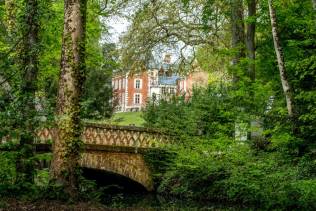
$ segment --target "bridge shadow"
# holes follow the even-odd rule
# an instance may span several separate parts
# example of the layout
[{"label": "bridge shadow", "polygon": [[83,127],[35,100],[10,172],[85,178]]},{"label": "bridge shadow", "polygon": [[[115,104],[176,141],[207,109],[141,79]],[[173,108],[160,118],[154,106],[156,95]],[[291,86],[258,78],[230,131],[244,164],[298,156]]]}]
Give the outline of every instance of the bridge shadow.
[{"label": "bridge shadow", "polygon": [[103,170],[94,169],[86,168],[82,168],[83,172],[83,175],[86,179],[95,181],[98,187],[102,187],[106,193],[146,193],[147,191],[145,187],[139,183],[127,177],[118,174]]}]

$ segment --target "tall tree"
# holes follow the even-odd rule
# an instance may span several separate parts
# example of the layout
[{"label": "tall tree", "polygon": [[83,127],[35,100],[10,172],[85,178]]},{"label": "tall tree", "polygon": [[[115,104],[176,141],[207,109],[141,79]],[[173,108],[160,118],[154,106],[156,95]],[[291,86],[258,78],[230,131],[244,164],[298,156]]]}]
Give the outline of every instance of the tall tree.
[{"label": "tall tree", "polygon": [[268,1],[272,31],[273,38],[275,51],[277,58],[278,66],[282,85],[284,94],[286,99],[288,114],[291,117],[293,117],[295,113],[294,103],[294,99],[292,89],[289,82],[286,69],[285,66],[283,50],[281,45],[280,36],[278,30],[277,20],[276,15],[276,11],[272,0],[268,0]]},{"label": "tall tree", "polygon": [[255,41],[256,21],[256,0],[249,0],[247,1],[248,11],[247,32],[246,33],[246,41],[247,53],[249,61],[248,73],[251,80],[254,81],[255,79]]},{"label": "tall tree", "polygon": [[241,59],[245,57],[245,46],[244,17],[243,13],[244,13],[243,5],[243,1],[241,0],[232,0],[231,3],[231,21],[232,41],[232,47],[235,51],[232,62],[235,67],[233,68],[235,68],[233,76],[233,80],[234,82],[238,82],[240,77],[239,78],[239,74],[236,71],[236,66],[240,61]]},{"label": "tall tree", "polygon": [[65,186],[65,191],[73,197],[76,197],[77,193],[77,187],[78,183],[77,178],[77,169],[80,152],[81,141],[80,138],[81,133],[80,126],[80,106],[79,102],[82,92],[82,86],[84,81],[85,69],[85,42],[86,16],[87,0],[64,0],[64,18],[63,41],[62,47],[61,70],[57,101],[56,122],[58,127],[53,146],[53,159],[51,171],[52,178],[57,182]]},{"label": "tall tree", "polygon": [[23,39],[22,37],[20,65],[23,81],[20,88],[22,102],[21,110],[22,120],[22,124],[20,142],[20,151],[17,158],[17,181],[22,182],[26,181],[31,182],[33,181],[33,165],[31,157],[33,156],[32,145],[33,144],[36,126],[35,121],[36,112],[35,105],[35,96],[38,70],[39,30],[39,4],[38,0],[25,0],[25,4],[24,17],[21,26]]}]

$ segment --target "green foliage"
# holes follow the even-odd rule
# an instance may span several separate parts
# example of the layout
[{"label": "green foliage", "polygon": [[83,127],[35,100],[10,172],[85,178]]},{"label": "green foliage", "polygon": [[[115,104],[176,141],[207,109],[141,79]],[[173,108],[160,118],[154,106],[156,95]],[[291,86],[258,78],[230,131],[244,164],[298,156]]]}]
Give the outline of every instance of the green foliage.
[{"label": "green foliage", "polygon": [[[111,44],[100,44],[101,37],[107,30],[100,21],[99,10],[100,12],[100,3],[96,1],[88,1],[86,35],[86,81],[84,84],[84,92],[82,98],[82,109],[81,113],[84,118],[90,118],[97,119],[109,117],[112,113],[110,101],[112,93],[111,86],[111,76],[112,72],[117,66],[117,56],[115,56],[115,45]],[[63,13],[64,5],[62,0],[56,0],[58,1],[48,2],[43,9],[43,14],[41,17],[41,26],[43,26],[41,33],[41,44],[43,53],[40,55],[40,59],[39,68],[40,66],[38,85],[39,88],[38,95],[43,107],[45,116],[49,117],[49,120],[53,120],[53,115],[55,111],[59,72],[60,68],[60,57],[62,40],[63,20]]]},{"label": "green foliage", "polygon": [[97,62],[94,67],[88,67],[88,73],[87,78],[85,82],[84,91],[81,104],[81,114],[83,118],[98,119],[102,119],[111,117],[113,111],[111,99],[112,99],[112,90],[111,81],[112,73],[118,66],[118,58],[116,54],[116,48],[115,44],[109,44],[107,43],[102,45],[102,53],[103,57],[99,58],[98,64]]},{"label": "green foliage", "polygon": [[112,96],[112,88],[111,84],[112,72],[117,69],[119,65],[116,45],[113,43],[100,43],[101,37],[107,30],[102,24],[100,20],[99,12],[101,9],[100,3],[96,1],[88,1],[87,37],[86,52],[87,56],[86,60],[87,72],[86,80],[84,86],[84,91],[81,104],[82,108],[81,114],[83,118],[98,119],[107,118],[111,116],[113,111],[111,102]]},{"label": "green foliage", "polygon": [[210,141],[194,140],[194,144],[188,145],[178,146],[177,151],[177,156],[173,163],[164,176],[158,190],[161,194],[168,194],[197,199],[204,199],[219,201],[226,201],[239,204],[250,205],[268,209],[284,208],[293,209],[313,209],[315,205],[316,196],[312,190],[316,183],[316,179],[311,179],[310,175],[306,176],[310,179],[298,179],[302,169],[308,169],[304,165],[298,170],[296,164],[279,152],[267,152],[253,153],[248,145],[243,143],[237,143],[228,139],[218,139]]},{"label": "green foliage", "polygon": [[188,102],[184,97],[176,97],[170,101],[163,101],[159,102],[159,107],[155,102],[148,104],[144,113],[144,118],[146,122],[145,126],[162,129],[172,134],[183,136],[198,136],[217,137],[221,135],[228,136],[232,136],[232,132],[234,127],[235,113],[234,109],[232,106],[231,99],[224,90],[216,89],[218,88],[210,86],[205,89],[194,89],[193,96]]},{"label": "green foliage", "polygon": [[[0,169],[1,173],[0,190],[1,194],[9,194],[16,193],[12,197],[24,195],[30,198],[40,198],[43,191],[43,197],[52,198],[67,198],[63,192],[63,187],[52,187],[48,182],[48,171],[32,171],[32,178],[34,175],[36,184],[32,184],[19,179],[27,175],[22,174],[18,177],[15,169],[18,166],[22,166],[29,168],[37,167],[42,159],[49,163],[50,158],[48,158],[44,155],[27,158],[33,149],[29,142],[30,138],[30,134],[26,132],[25,124],[32,122],[31,126],[35,128],[39,122],[43,123],[40,127],[46,127],[54,120],[55,104],[60,64],[60,58],[63,24],[63,14],[64,6],[62,0],[52,1],[35,1],[39,3],[36,20],[40,22],[40,44],[31,46],[39,53],[39,76],[37,81],[31,81],[36,83],[36,96],[31,96],[24,94],[19,89],[23,81],[21,79],[25,71],[26,67],[18,68],[19,57],[22,55],[29,55],[34,51],[24,51],[19,50],[21,46],[21,38],[28,31],[29,25],[25,24],[25,16],[29,14],[25,6],[28,1],[21,0],[17,1],[12,1],[12,8],[8,9],[6,4],[2,1],[0,5],[0,84],[0,122],[1,126],[0,133],[0,148],[5,150],[17,151],[0,160],[2,165]],[[99,42],[104,29],[101,25],[99,13],[100,9],[100,4],[96,1],[89,1],[88,9],[87,38],[87,68],[89,72],[87,86],[87,93],[84,100],[93,102],[96,107],[91,106],[87,109],[89,114],[96,110],[100,111],[97,117],[95,114],[88,117],[98,118],[110,115],[112,110],[109,101],[112,93],[110,79],[112,70],[116,67],[116,62],[113,61],[113,57],[104,59],[103,47]],[[27,104],[25,99],[30,99],[30,102],[35,103],[38,109],[36,113],[27,109]],[[3,82],[9,83],[10,90],[3,89]],[[25,147],[19,149],[19,143],[25,142],[27,142]],[[100,80],[96,88],[96,79]],[[52,196],[52,189],[55,195]],[[42,121],[50,120],[44,123]]]},{"label": "green foliage", "polygon": [[[152,171],[159,192],[189,198],[215,200],[254,205],[265,209],[312,210],[316,209],[316,170],[315,142],[316,134],[316,42],[315,13],[310,0],[274,1],[289,80],[294,92],[297,117],[294,122],[288,118],[274,51],[267,5],[267,0],[258,1],[258,10],[256,20],[256,82],[251,81],[247,75],[248,58],[242,58],[237,66],[232,66],[230,61],[236,50],[230,48],[231,36],[229,25],[230,2],[214,0],[198,1],[183,0],[179,2],[148,2],[136,12],[134,20],[122,46],[126,54],[121,57],[123,61],[138,62],[135,53],[140,52],[147,58],[151,50],[162,41],[171,44],[183,41],[188,45],[199,45],[196,58],[201,68],[212,74],[219,74],[220,83],[210,80],[211,85],[203,89],[195,89],[192,98],[186,99],[182,96],[176,97],[168,101],[149,103],[144,113],[145,126],[160,129],[176,136],[180,141],[173,146],[157,150],[148,150],[144,156]],[[21,38],[28,27],[23,20],[28,13],[23,0],[11,1],[11,5],[0,1],[0,142],[6,138],[6,143],[0,146],[2,150],[15,150],[24,131],[22,126],[27,122],[37,123],[44,116],[53,121],[58,82],[64,5],[62,0],[49,1],[39,0],[40,44],[28,52],[20,52]],[[111,71],[118,69],[120,57],[117,53],[115,44],[100,44],[101,37],[107,32],[101,22],[100,14],[103,12],[99,1],[88,1],[87,42],[87,78],[81,104],[81,116],[88,119],[103,119],[112,116],[111,96]],[[18,152],[0,152],[0,196],[21,196],[31,199],[43,198],[65,200],[69,197],[65,192],[63,186],[49,183],[48,169],[35,171],[35,184],[21,181],[17,183],[16,162],[17,158],[21,158],[31,152],[30,144]],[[38,89],[33,100],[43,109],[35,114],[30,112],[27,119],[22,114],[27,107],[24,102],[29,97],[18,90],[22,83],[22,78],[25,67],[19,67],[19,57],[39,50],[39,78],[37,84]],[[263,122],[263,136],[249,142],[240,143],[233,141],[235,122],[248,122],[255,119]],[[99,200],[103,196],[94,183],[81,178],[79,191],[83,200]],[[139,113],[116,114],[108,123],[144,125]],[[31,166],[40,160],[50,161],[50,157],[45,154],[28,159],[19,159]],[[231,71],[240,77],[239,83],[231,85]],[[188,17],[187,22],[178,20],[178,13]],[[10,89],[3,89],[3,79],[8,82]],[[247,17],[245,23],[253,22],[254,17]],[[158,21],[153,18],[153,14],[158,16]],[[26,136],[22,136],[22,140],[28,141]],[[116,200],[123,200],[119,195]]]},{"label": "green foliage", "polygon": [[[296,136],[304,140],[300,145],[300,150],[302,154],[314,148],[313,141],[316,133],[315,122],[316,115],[314,110],[316,101],[315,96],[315,72],[316,68],[315,64],[316,44],[315,40],[316,36],[314,11],[310,1],[296,1],[274,1],[277,9],[278,24],[280,29],[281,40],[284,51],[289,80],[293,88],[295,97],[295,102],[298,117],[295,121],[297,129]],[[273,44],[270,30],[270,26],[266,3],[264,0],[260,5],[264,12],[257,14],[259,15],[257,27],[259,35],[257,45],[257,76],[266,81],[270,81],[276,97],[273,114],[277,116],[273,118],[283,118],[280,107],[285,108],[284,98],[281,92],[281,85],[279,81],[279,76],[277,73],[277,69],[275,57],[272,46]],[[275,119],[272,124],[277,124],[282,121]],[[281,115],[276,115],[277,109]]]},{"label": "green foliage", "polygon": [[96,185],[95,181],[88,180],[83,177],[80,177],[79,184],[79,195],[81,200],[88,201],[100,202],[104,197],[104,193],[103,189],[105,188],[100,188]]},{"label": "green foliage", "polygon": [[36,199],[47,199],[64,201],[69,203],[73,203],[74,201],[73,200],[83,201],[96,202],[100,202],[104,197],[104,193],[102,188],[97,187],[95,181],[85,179],[82,175],[80,169],[77,169],[78,172],[80,176],[79,175],[78,184],[79,182],[78,191],[78,199],[74,199],[68,195],[70,194],[66,192],[64,186],[55,182],[51,182],[51,181],[48,176],[48,169],[46,169],[41,171],[38,177],[41,177],[46,185],[42,186],[38,186],[38,188],[41,192],[41,194],[36,195]]},{"label": "green foliage", "polygon": [[[286,112],[282,112],[281,106],[275,101],[271,110],[267,112],[264,103],[250,110],[239,110],[240,102],[236,103],[235,99],[244,95],[235,90],[219,95],[217,90],[209,87],[208,90],[195,90],[195,94],[188,102],[181,99],[149,105],[144,115],[147,125],[173,132],[181,137],[182,144],[175,145],[170,151],[177,155],[170,160],[166,170],[162,177],[158,192],[183,197],[221,201],[228,201],[234,203],[250,205],[268,209],[314,209],[316,197],[310,189],[316,184],[315,175],[315,159],[312,154],[299,158],[302,139],[291,135]],[[249,111],[253,111],[256,116],[261,113],[264,123],[265,130],[262,139],[263,147],[252,148],[253,143],[239,143],[233,140],[229,132],[234,130],[233,125],[238,112],[238,117],[246,121],[250,118]],[[269,96],[263,87],[258,86],[258,99]],[[204,127],[207,132],[199,133],[195,132]],[[186,119],[187,115],[191,117]]]},{"label": "green foliage", "polygon": [[168,170],[172,165],[172,161],[175,157],[176,153],[171,149],[165,146],[164,148],[160,149],[148,149],[144,154],[144,158],[146,163],[149,167],[151,171],[154,184],[155,188],[157,188],[162,181],[163,176]]},{"label": "green foliage", "polygon": [[13,185],[15,181],[14,182],[15,176],[15,168],[14,163],[15,159],[15,155],[11,153],[5,152],[0,152],[0,167],[1,165],[0,172],[0,194],[2,194],[6,192],[9,188],[9,187]]}]

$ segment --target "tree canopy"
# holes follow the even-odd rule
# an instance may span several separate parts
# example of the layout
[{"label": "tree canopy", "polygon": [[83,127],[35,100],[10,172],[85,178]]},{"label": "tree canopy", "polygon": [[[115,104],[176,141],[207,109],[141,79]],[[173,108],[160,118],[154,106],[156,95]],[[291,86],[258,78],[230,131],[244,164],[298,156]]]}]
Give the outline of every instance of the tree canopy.
[{"label": "tree canopy", "polygon": [[[1,0],[0,6],[0,197],[15,192],[21,196],[37,197],[44,190],[44,198],[78,200],[96,198],[100,199],[102,195],[95,185],[82,177],[82,169],[79,164],[84,147],[81,135],[85,121],[114,123],[109,120],[115,116],[115,99],[112,81],[113,75],[125,74],[129,78],[138,76],[130,73],[162,67],[163,55],[172,54],[171,70],[181,79],[187,79],[197,68],[210,76],[206,87],[194,86],[189,96],[177,91],[170,97],[157,101],[148,97],[145,108],[141,113],[145,126],[176,138],[174,143],[159,150],[149,149],[140,156],[150,166],[157,193],[193,199],[202,199],[247,204],[266,209],[315,209],[315,195],[313,189],[316,185],[315,160],[316,108],[316,0],[117,0]],[[44,128],[53,128],[52,152],[42,155],[35,150],[38,145],[37,132]],[[123,33],[111,35],[111,25],[117,17],[123,19],[126,29]],[[45,186],[41,183],[38,165],[44,160],[51,162],[46,171]],[[246,141],[242,142],[240,133]]]}]

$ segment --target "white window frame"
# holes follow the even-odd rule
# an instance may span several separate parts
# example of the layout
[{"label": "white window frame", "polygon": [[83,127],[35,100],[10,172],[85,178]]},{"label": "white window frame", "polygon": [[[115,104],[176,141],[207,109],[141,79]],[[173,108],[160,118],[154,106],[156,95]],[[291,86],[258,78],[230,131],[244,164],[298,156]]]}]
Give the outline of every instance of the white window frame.
[{"label": "white window frame", "polygon": [[[134,93],[134,100],[133,100],[135,105],[141,105],[142,101],[142,94],[138,93]],[[139,102],[137,104],[136,100],[136,97],[138,94],[139,98]]]},{"label": "white window frame", "polygon": [[[135,79],[134,82],[134,88],[137,89],[142,89],[142,79]],[[139,88],[137,88],[137,81],[139,81]]]}]

